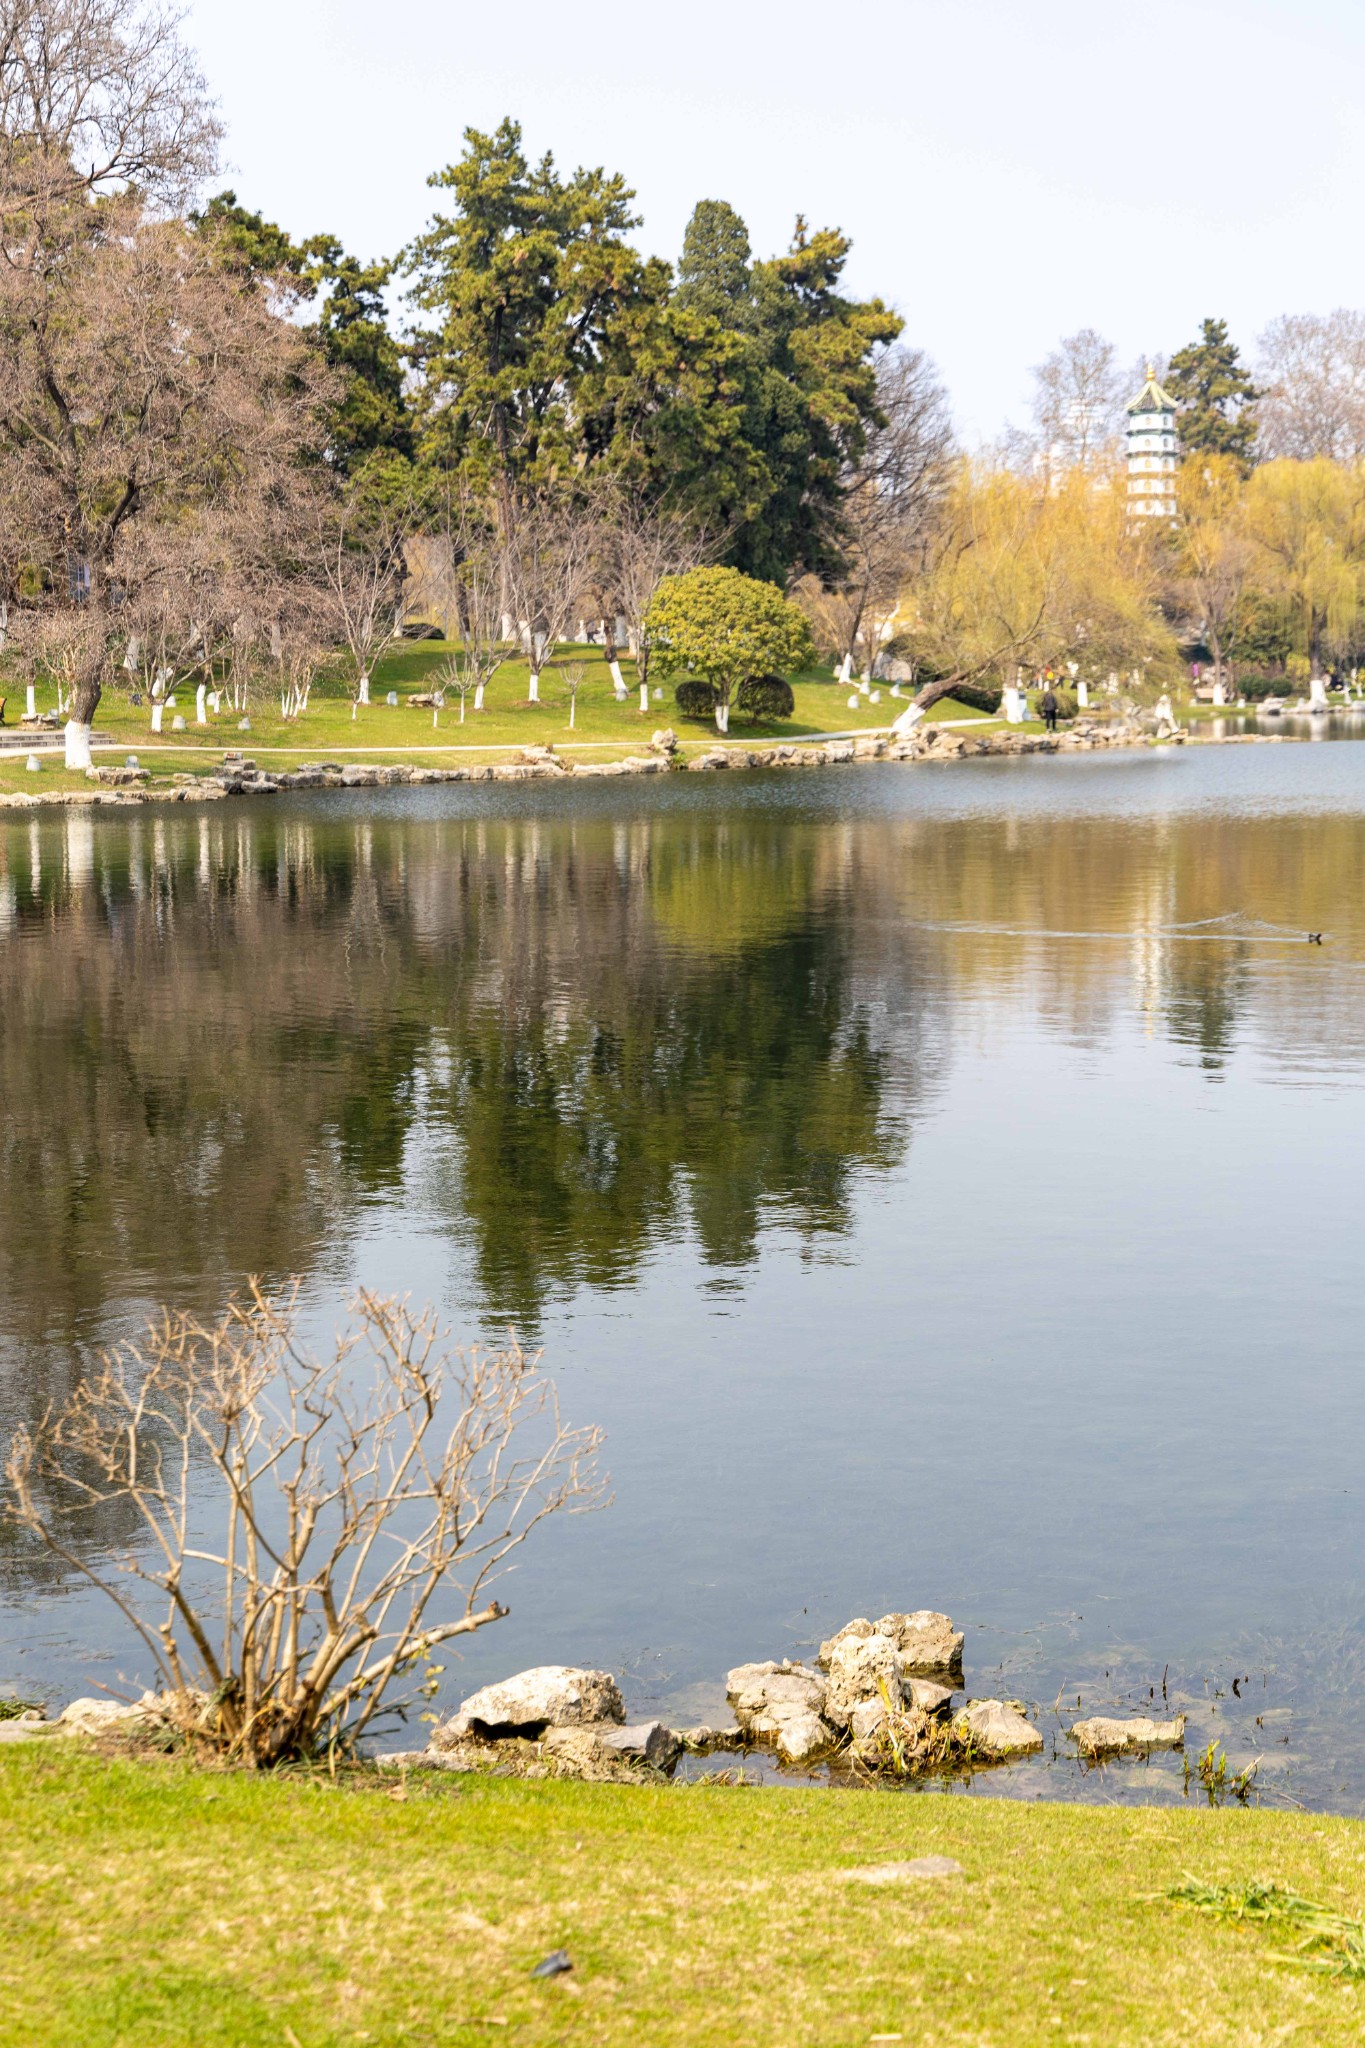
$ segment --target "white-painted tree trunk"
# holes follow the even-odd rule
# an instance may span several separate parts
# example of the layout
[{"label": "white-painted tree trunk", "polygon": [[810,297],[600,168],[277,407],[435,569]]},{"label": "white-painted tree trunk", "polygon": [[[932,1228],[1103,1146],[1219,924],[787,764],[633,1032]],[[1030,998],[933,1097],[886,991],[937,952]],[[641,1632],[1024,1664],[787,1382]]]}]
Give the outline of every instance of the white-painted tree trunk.
[{"label": "white-painted tree trunk", "polygon": [[201,727],[206,726],[208,722],[206,709],[207,701],[207,686],[201,682],[196,689],[196,724]]},{"label": "white-painted tree trunk", "polygon": [[357,701],[362,704],[370,703],[369,674],[361,675],[358,688]]},{"label": "white-painted tree trunk", "polygon": [[37,717],[36,704],[36,686],[30,681],[26,687],[26,716],[31,719]]},{"label": "white-painted tree trunk", "polygon": [[1077,681],[1077,698],[1078,708],[1082,710],[1088,709],[1089,703],[1088,685],[1084,678]]},{"label": "white-painted tree trunk", "polygon": [[848,651],[844,656],[837,673],[837,679],[842,686],[847,686],[852,679],[853,657],[852,652]]},{"label": "white-painted tree trunk", "polygon": [[91,768],[91,726],[73,719],[67,722],[64,729],[65,755],[65,766],[68,771],[82,772]]},{"label": "white-painted tree trunk", "polygon": [[530,703],[539,703],[539,671],[533,668],[530,673],[528,694]]},{"label": "white-painted tree trunk", "polygon": [[718,732],[723,735],[728,735],[729,704],[728,703],[717,703],[715,710],[715,721]]},{"label": "white-painted tree trunk", "polygon": [[164,707],[164,702],[160,699],[155,699],[151,708],[151,731],[159,735],[162,731],[162,723]]},{"label": "white-painted tree trunk", "polygon": [[614,692],[617,701],[622,701],[626,697],[627,692],[619,662],[614,656],[607,662],[612,679]]},{"label": "white-painted tree trunk", "polygon": [[647,681],[640,683],[640,710],[642,714],[647,713],[649,708],[649,687]]},{"label": "white-painted tree trunk", "polygon": [[890,729],[894,736],[908,736],[923,719],[925,715],[923,708],[912,702],[895,720]]},{"label": "white-painted tree trunk", "polygon": [[474,711],[482,711],[484,707],[484,696],[485,686],[483,681],[479,681],[476,686],[474,698]]}]

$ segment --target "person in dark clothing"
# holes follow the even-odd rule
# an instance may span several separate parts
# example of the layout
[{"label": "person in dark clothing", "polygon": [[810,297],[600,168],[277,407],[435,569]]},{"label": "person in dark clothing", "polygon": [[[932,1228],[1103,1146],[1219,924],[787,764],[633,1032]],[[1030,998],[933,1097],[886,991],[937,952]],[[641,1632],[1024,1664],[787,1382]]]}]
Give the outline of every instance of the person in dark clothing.
[{"label": "person in dark clothing", "polygon": [[1056,732],[1059,707],[1057,695],[1050,681],[1044,691],[1041,701],[1041,705],[1045,727],[1048,732]]}]

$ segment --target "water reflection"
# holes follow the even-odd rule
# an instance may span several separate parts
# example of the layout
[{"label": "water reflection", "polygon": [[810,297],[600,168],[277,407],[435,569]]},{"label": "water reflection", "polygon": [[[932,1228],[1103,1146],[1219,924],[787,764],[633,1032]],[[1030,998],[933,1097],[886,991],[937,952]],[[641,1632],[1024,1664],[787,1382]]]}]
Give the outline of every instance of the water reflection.
[{"label": "water reflection", "polygon": [[[1297,1712],[1296,1796],[1365,1800],[1365,1760],[1326,1695],[1323,1667],[1357,1668],[1361,1631],[1343,1610],[1333,1624],[1357,1647],[1314,1659],[1305,1618],[1354,1597],[1359,1515],[1346,1466],[1365,1398],[1354,1363],[1362,1290],[1314,1224],[1349,1205],[1364,1053],[1365,750],[1248,748],[1155,756],[673,782],[632,792],[502,791],[8,819],[0,829],[0,1427],[60,1396],[89,1354],[161,1299],[209,1312],[244,1274],[304,1274],[322,1324],[354,1277],[442,1297],[462,1332],[515,1324],[545,1339],[575,1417],[607,1424],[617,1507],[564,1537],[518,1588],[517,1629],[477,1658],[668,1663],[655,1697],[690,1697],[740,1656],[787,1654],[859,1611],[949,1605],[1001,1683],[1051,1701],[1063,1681],[1139,1703],[1163,1674],[1191,1700],[1217,1657],[1260,1660],[1269,1711]],[[23,1639],[42,1669],[80,1669],[93,1624],[70,1600]],[[1293,1288],[1258,1248],[1290,1232]],[[48,1583],[11,1558],[8,1591],[33,1599]]]}]

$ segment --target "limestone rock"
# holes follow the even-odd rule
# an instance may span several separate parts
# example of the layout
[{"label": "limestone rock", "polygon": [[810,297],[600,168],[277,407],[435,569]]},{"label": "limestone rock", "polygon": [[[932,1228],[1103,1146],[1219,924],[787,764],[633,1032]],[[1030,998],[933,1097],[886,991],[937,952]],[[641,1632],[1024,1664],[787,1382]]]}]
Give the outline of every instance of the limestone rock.
[{"label": "limestone rock", "polygon": [[878,1632],[864,1636],[846,1634],[832,1645],[828,1666],[829,1677],[823,1713],[834,1727],[847,1728],[854,1707],[872,1700],[897,1710],[903,1705],[903,1667],[897,1645],[889,1635]]},{"label": "limestone rock", "polygon": [[542,1739],[546,1752],[576,1763],[624,1763],[666,1771],[675,1763],[683,1747],[682,1739],[664,1724],[657,1721],[626,1726],[601,1721],[585,1726],[550,1727]]},{"label": "limestone rock", "polygon": [[783,1761],[799,1766],[810,1762],[831,1748],[835,1739],[830,1728],[818,1714],[808,1711],[797,1711],[781,1718],[776,1727],[775,1743],[779,1756]]},{"label": "limestone rock", "polygon": [[66,1733],[93,1736],[134,1731],[164,1725],[165,1717],[161,1700],[153,1693],[145,1693],[138,1702],[130,1703],[104,1698],[81,1698],[70,1702],[58,1718],[57,1726]]},{"label": "limestone rock", "polygon": [[851,762],[855,757],[855,748],[853,740],[834,740],[824,744],[819,751],[824,762],[831,764]]},{"label": "limestone rock", "polygon": [[[458,1717],[435,1732],[433,1745],[444,1749],[466,1734],[484,1735],[504,1730],[521,1735],[538,1734],[548,1727],[576,1727],[598,1722],[624,1723],[624,1705],[614,1678],[604,1671],[574,1667],[550,1666],[531,1668],[473,1694],[462,1703]],[[458,1734],[443,1739],[461,1723]]]},{"label": "limestone rock", "polygon": [[778,1721],[799,1713],[821,1713],[825,1700],[826,1680],[797,1663],[770,1661],[739,1666],[727,1672],[726,1693],[740,1727],[747,1733],[775,1735]]},{"label": "limestone rock", "polygon": [[910,1676],[903,1679],[903,1691],[910,1702],[923,1713],[930,1715],[942,1714],[950,1705],[952,1697],[951,1689],[920,1677]]},{"label": "limestone rock", "polygon": [[981,1753],[994,1756],[1022,1755],[1043,1748],[1043,1736],[1015,1707],[998,1700],[975,1701],[953,1718],[952,1730],[959,1743]]},{"label": "limestone rock", "polygon": [[1170,1720],[1160,1721],[1145,1717],[1124,1719],[1094,1717],[1075,1723],[1070,1732],[1084,1756],[1142,1750],[1156,1746],[1177,1746],[1182,1745],[1186,1716],[1180,1715]]},{"label": "limestone rock", "polygon": [[746,1747],[746,1735],[736,1722],[728,1727],[715,1728],[705,1724],[699,1724],[682,1732],[681,1739],[684,1748],[688,1753],[702,1755],[718,1751],[738,1751]]},{"label": "limestone rock", "polygon": [[827,1669],[836,1646],[848,1637],[867,1638],[875,1634],[890,1637],[899,1653],[903,1669],[908,1672],[952,1671],[960,1667],[964,1638],[947,1616],[932,1610],[920,1610],[910,1613],[887,1614],[874,1623],[862,1618],[855,1619],[821,1645],[816,1661],[820,1668]]},{"label": "limestone rock", "polygon": [[861,1701],[850,1709],[847,1723],[849,1735],[856,1748],[872,1741],[889,1717],[885,1702],[879,1697]]}]

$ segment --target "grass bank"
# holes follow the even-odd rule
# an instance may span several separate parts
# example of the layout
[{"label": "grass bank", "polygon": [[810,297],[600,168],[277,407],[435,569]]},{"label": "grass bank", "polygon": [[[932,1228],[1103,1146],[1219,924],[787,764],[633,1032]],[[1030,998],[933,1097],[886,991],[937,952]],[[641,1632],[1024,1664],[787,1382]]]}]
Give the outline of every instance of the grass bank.
[{"label": "grass bank", "polygon": [[[409,695],[427,690],[452,650],[441,641],[404,644],[382,661],[372,684],[372,702],[353,708],[348,687],[334,678],[315,683],[307,712],[285,720],[277,694],[256,687],[249,702],[250,733],[238,732],[240,714],[224,705],[205,728],[196,727],[194,691],[182,687],[159,735],[151,733],[149,705],[133,706],[126,688],[106,687],[97,716],[97,729],[121,752],[136,751],[154,771],[169,765],[192,771],[234,746],[256,755],[404,755],[409,748],[482,748],[499,754],[530,743],[594,745],[626,751],[641,746],[659,726],[672,725],[685,746],[715,744],[716,734],[710,723],[679,718],[671,686],[642,714],[636,687],[619,703],[600,647],[568,647],[541,680],[541,702],[527,699],[528,673],[525,662],[507,662],[488,690],[486,710],[476,714],[467,704],[463,723],[455,698],[438,712],[408,704]],[[794,679],[795,714],[786,722],[734,720],[730,738],[737,744],[795,738],[828,730],[883,730],[909,700],[891,698],[888,686],[880,686],[878,705],[862,695],[850,710],[850,689],[834,683],[826,670],[816,669]],[[561,668],[571,661],[582,665],[583,679],[569,727],[570,703]],[[940,718],[968,718],[979,715],[946,699],[929,715]],[[10,684],[6,716],[11,728],[23,703],[23,688]],[[55,688],[45,684],[36,692],[39,711],[55,711]],[[171,730],[176,713],[187,720],[183,733]],[[633,667],[625,663],[625,680],[634,685]],[[392,707],[385,700],[392,691],[400,701]]]},{"label": "grass bank", "polygon": [[[12,2048],[349,2048],[351,2044],[513,2042],[819,2048],[881,2040],[1007,2048],[1038,2042],[1141,2048],[1168,2043],[1358,2042],[1365,2027],[1365,1988],[1276,1964],[1284,1939],[1147,1900],[1190,1870],[1219,1883],[1266,1875],[1351,1914],[1365,1905],[1365,1827],[1351,1820],[1245,1811],[1101,1809],[956,1796],[707,1787],[632,1787],[443,1777],[378,1788],[195,1773],[186,1768],[16,1747],[0,1755],[0,1851],[6,1936],[0,1968],[0,2041]],[[848,1876],[854,1869],[929,1854],[958,1860],[960,1876],[873,1886]],[[538,1983],[531,1966],[559,1946],[574,1958],[572,1975]]]}]

